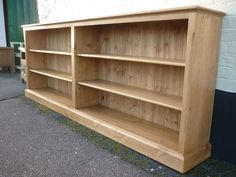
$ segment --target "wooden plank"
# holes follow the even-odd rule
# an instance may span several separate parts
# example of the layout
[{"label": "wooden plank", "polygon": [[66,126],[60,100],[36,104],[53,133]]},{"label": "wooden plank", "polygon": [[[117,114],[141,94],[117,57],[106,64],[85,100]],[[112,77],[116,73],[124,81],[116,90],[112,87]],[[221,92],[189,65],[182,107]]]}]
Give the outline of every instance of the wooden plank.
[{"label": "wooden plank", "polygon": [[90,81],[83,81],[77,82],[81,85],[101,90],[132,98],[149,102],[151,103],[160,105],[166,107],[182,111],[181,102],[181,97],[169,95],[167,95],[159,93],[149,90],[125,85],[112,82],[108,81],[98,80],[94,80]]},{"label": "wooden plank", "polygon": [[54,78],[70,82],[72,82],[72,78],[71,74],[63,72],[53,70],[47,69],[30,69],[30,72],[32,72],[43,75]]},{"label": "wooden plank", "polygon": [[77,61],[78,63],[76,56],[76,41],[77,39],[75,27],[71,27],[71,62],[72,78],[73,78],[72,81],[72,97],[73,107],[76,108],[78,104],[76,103],[78,102],[77,97],[78,92],[77,91],[78,83],[77,85],[78,74],[78,70],[77,72],[78,67],[77,64],[78,66]]},{"label": "wooden plank", "polygon": [[128,61],[137,62],[146,63],[159,64],[163,65],[176,66],[185,67],[185,62],[183,60],[171,59],[165,59],[159,58],[147,57],[129,56],[116,55],[106,54],[87,54],[81,53],[83,54],[77,54],[77,56],[88,58],[95,58],[108,59],[113,60]]},{"label": "wooden plank", "polygon": [[57,51],[47,50],[43,50],[29,49],[30,52],[42,53],[49,54],[63,55],[67,55],[70,56],[71,54],[71,52]]},{"label": "wooden plank", "polygon": [[72,106],[72,100],[71,96],[68,95],[62,92],[49,88],[43,88],[39,89],[27,89],[26,91],[29,93],[39,97],[43,96],[44,97],[48,99],[46,100],[53,103],[54,102],[56,102],[61,103],[67,106]]}]

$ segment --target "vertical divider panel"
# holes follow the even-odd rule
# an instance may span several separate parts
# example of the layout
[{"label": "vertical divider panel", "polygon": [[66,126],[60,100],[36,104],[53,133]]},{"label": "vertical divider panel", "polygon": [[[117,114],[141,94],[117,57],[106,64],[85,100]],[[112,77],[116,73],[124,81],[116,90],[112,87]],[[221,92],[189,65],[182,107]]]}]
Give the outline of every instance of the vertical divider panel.
[{"label": "vertical divider panel", "polygon": [[191,59],[192,41],[194,40],[195,22],[195,18],[196,14],[194,13],[193,13],[189,16],[188,23],[187,42],[186,46],[185,57],[185,61],[186,65],[184,75],[183,97],[183,103],[182,107],[183,107],[181,114],[180,128],[179,141],[179,151],[182,153],[184,153],[185,138],[185,134],[186,130],[185,131],[187,125],[186,125],[188,117],[187,116],[187,112],[185,109],[185,108],[188,104],[187,103],[189,99],[189,94],[187,94],[187,93],[189,89],[189,80],[191,76],[189,76],[189,75],[191,68]]},{"label": "vertical divider panel", "polygon": [[72,103],[73,107],[77,108],[77,83],[78,75],[77,77],[78,71],[77,71],[78,69],[76,54],[76,47],[77,43],[76,45],[77,40],[76,40],[77,38],[75,30],[75,28],[73,25],[71,28],[71,63],[72,79]]}]

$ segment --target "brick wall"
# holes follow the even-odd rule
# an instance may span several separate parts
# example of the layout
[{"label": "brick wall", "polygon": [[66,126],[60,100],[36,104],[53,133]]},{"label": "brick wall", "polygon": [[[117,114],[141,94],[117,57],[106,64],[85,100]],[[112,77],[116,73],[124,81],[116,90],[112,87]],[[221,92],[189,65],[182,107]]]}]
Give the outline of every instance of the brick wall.
[{"label": "brick wall", "polygon": [[157,0],[131,0],[127,1],[115,0],[85,0],[87,1],[79,0],[38,0],[38,9],[40,22],[51,22],[68,20],[88,18],[126,13],[150,10],[154,10],[164,8],[177,7],[189,5],[199,5],[220,10],[221,10],[228,14],[224,18],[223,23],[220,52],[218,69],[217,80],[217,84],[216,88],[225,91],[232,92],[236,92],[236,0]]}]

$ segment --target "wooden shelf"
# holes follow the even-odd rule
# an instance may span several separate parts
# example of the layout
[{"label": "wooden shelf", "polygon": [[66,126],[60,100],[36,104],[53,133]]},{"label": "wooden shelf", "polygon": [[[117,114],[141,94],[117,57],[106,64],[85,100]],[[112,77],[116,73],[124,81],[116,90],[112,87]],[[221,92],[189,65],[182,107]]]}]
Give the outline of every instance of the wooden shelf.
[{"label": "wooden shelf", "polygon": [[132,98],[156,104],[170,108],[181,111],[182,110],[181,103],[181,97],[180,97],[158,93],[153,91],[135,87],[120,84],[108,81],[100,80],[90,80],[92,81],[87,81],[77,82],[81,85],[101,90]]},{"label": "wooden shelf", "polygon": [[42,89],[26,89],[26,93],[27,92],[34,95],[39,97],[42,98],[43,98],[52,103],[61,103],[67,106],[72,107],[72,97],[62,92],[58,91],[54,89],[48,88],[44,88]]},{"label": "wooden shelf", "polygon": [[114,128],[119,129],[125,134],[130,135],[128,136],[133,136],[139,139],[143,139],[145,141],[150,141],[159,145],[166,146],[174,150],[178,150],[178,138],[179,134],[178,131],[175,131],[149,122],[130,115],[104,107],[104,106],[97,105],[97,106],[88,107],[88,108],[79,109],[79,111],[84,113],[96,120],[103,121],[108,125],[106,126],[114,126]]},{"label": "wooden shelf", "polygon": [[70,82],[72,82],[72,76],[69,74],[64,72],[54,71],[56,70],[44,69],[30,69],[31,72],[43,75],[50,77],[51,77],[62,80]]},{"label": "wooden shelf", "polygon": [[169,59],[157,58],[151,57],[147,57],[129,56],[113,55],[103,54],[77,54],[77,56],[89,58],[98,58],[112,60],[127,61],[138,62],[147,63],[156,64],[165,65],[174,66],[185,67],[185,62],[183,60]]},{"label": "wooden shelf", "polygon": [[30,52],[40,53],[51,54],[63,55],[67,55],[70,56],[71,54],[71,52],[59,51],[47,50],[43,50],[29,49]]}]

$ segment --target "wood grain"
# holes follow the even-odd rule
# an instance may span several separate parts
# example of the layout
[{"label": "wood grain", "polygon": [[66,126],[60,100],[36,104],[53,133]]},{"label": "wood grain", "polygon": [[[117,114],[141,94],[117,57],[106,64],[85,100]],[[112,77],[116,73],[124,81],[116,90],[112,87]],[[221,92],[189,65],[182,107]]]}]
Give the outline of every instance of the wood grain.
[{"label": "wood grain", "polygon": [[81,85],[101,90],[109,92],[128,97],[156,104],[169,108],[182,111],[181,110],[181,103],[182,105],[181,97],[174,96],[170,95],[167,95],[156,92],[150,90],[138,88],[136,87],[128,86],[113,82],[101,80],[93,80],[89,81],[77,82]]}]

